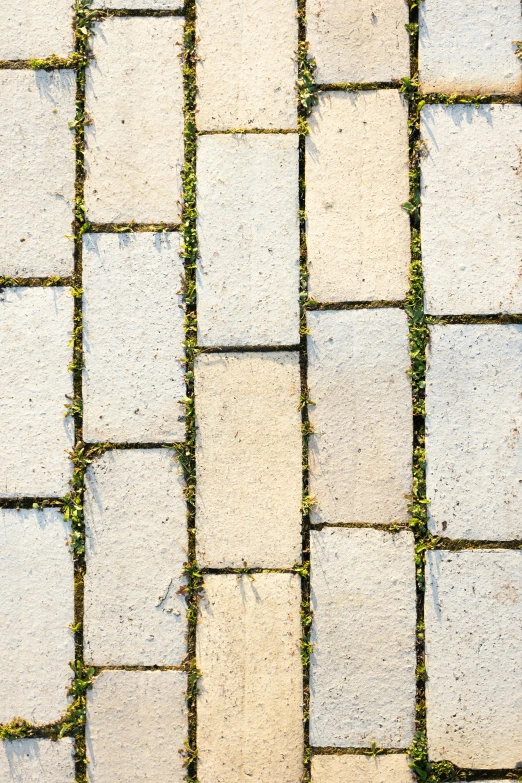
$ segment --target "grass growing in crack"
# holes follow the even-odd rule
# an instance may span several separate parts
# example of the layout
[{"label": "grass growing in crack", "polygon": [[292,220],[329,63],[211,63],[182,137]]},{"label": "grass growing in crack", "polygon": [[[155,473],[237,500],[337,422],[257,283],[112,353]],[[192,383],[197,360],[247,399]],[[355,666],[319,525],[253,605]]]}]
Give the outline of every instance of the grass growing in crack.
[{"label": "grass growing in crack", "polygon": [[298,77],[296,85],[298,97],[298,130],[300,134],[307,134],[309,129],[307,119],[310,115],[314,106],[318,104],[318,89],[314,79],[314,74],[317,67],[315,59],[308,56],[309,48],[309,43],[301,40],[298,44],[297,58],[298,68]]}]

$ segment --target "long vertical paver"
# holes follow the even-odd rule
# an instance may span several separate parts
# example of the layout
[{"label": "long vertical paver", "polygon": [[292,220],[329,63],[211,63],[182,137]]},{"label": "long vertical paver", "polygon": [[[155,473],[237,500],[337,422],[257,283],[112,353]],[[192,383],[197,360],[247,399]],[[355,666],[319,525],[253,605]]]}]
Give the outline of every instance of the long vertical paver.
[{"label": "long vertical paver", "polygon": [[52,56],[66,58],[71,55],[73,47],[73,2],[69,0],[25,0],[13,3],[9,0],[0,0],[0,16],[2,23],[0,30],[0,60],[23,60],[45,58]]},{"label": "long vertical paver", "polygon": [[0,742],[0,780],[4,783],[74,783],[75,779],[74,754],[74,741],[70,738],[63,738],[56,742],[48,739],[31,739]]},{"label": "long vertical paver", "polygon": [[312,783],[412,783],[416,780],[409,766],[409,759],[405,754],[399,755],[366,756],[356,755],[351,756],[343,755],[315,755],[312,760]]},{"label": "long vertical paver", "polygon": [[170,11],[178,10],[182,9],[184,4],[182,0],[94,0],[91,7],[102,9],[121,9],[123,5],[126,10],[135,10]]}]

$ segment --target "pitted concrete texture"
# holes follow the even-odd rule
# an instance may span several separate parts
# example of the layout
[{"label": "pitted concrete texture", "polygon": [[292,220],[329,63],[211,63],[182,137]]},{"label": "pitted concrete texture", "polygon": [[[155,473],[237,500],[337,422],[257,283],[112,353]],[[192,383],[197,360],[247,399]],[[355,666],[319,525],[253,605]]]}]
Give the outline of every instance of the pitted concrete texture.
[{"label": "pitted concrete texture", "polygon": [[186,603],[180,592],[183,565],[187,558],[186,504],[183,496],[184,484],[180,465],[171,451],[158,449],[108,451],[88,468],[86,479],[85,511],[86,531],[86,562],[84,624],[85,662],[96,665],[158,665],[169,666],[182,664],[186,651]]},{"label": "pitted concrete texture", "polygon": [[196,0],[197,79],[198,89],[196,122],[199,130],[256,129],[280,129],[295,128],[297,124],[297,108],[295,86],[297,78],[297,0]]},{"label": "pitted concrete texture", "polygon": [[69,0],[22,0],[15,2],[8,0],[0,0],[0,17],[2,21],[0,29],[0,60],[21,60],[47,58],[52,55],[65,58],[71,55],[73,48],[73,2]]},{"label": "pitted concrete texture", "polygon": [[416,660],[415,647],[416,603],[413,535],[409,531],[393,534],[373,529],[326,529],[311,532],[311,605],[313,616],[311,640],[313,648],[310,673],[310,743],[314,746],[339,747],[357,747],[408,748],[415,734],[415,674]]},{"label": "pitted concrete texture", "polygon": [[95,0],[92,4],[91,8],[110,9],[121,9],[123,5],[126,10],[137,10],[144,9],[157,11],[162,10],[181,10],[183,7],[183,2],[180,0]]},{"label": "pitted concrete texture", "polygon": [[299,576],[279,574],[256,574],[252,577],[230,574],[206,575],[204,596],[199,604],[201,616],[197,636],[197,665],[203,676],[199,679],[198,713],[198,779],[203,783],[223,783],[234,780],[254,780],[258,783],[300,783],[303,772],[303,737],[300,605],[301,597]]},{"label": "pitted concrete texture", "polygon": [[94,59],[90,62],[86,75],[86,110],[92,123],[85,126],[86,164],[85,198],[88,220],[101,223],[116,223],[133,221],[145,223],[174,223],[180,220],[181,178],[184,151],[183,134],[183,88],[181,54],[183,19],[178,17],[138,17],[107,18],[94,25],[92,43]]},{"label": "pitted concrete texture", "polygon": [[520,434],[522,427],[522,400],[520,386],[522,367],[522,325],[461,325],[432,326],[428,355],[426,418],[427,493],[430,530],[435,534],[454,539],[479,539],[499,541],[522,538],[522,454],[520,448]]},{"label": "pitted concrete texture", "polygon": [[296,134],[234,135],[204,135],[198,139],[198,225],[199,247],[197,283],[198,325],[198,342],[204,346],[294,345],[299,343],[299,245],[298,138]]},{"label": "pitted concrete texture", "polygon": [[72,228],[75,187],[75,153],[73,147],[73,134],[69,127],[75,116],[75,72],[71,70],[48,71],[9,70],[0,72],[0,173],[0,276],[67,276],[73,272],[73,253]]},{"label": "pitted concrete texture", "polygon": [[416,780],[409,766],[409,759],[405,754],[399,755],[379,755],[374,757],[359,755],[315,755],[312,760],[312,783],[412,783]]},{"label": "pitted concrete texture", "polygon": [[506,769],[522,766],[522,692],[520,686],[522,675],[522,551],[485,550],[481,551],[431,551],[427,553],[425,613],[427,669],[427,731],[430,759],[435,760],[446,759],[461,767],[477,769]]},{"label": "pitted concrete texture", "polygon": [[74,638],[70,626],[74,620],[73,579],[73,561],[67,545],[71,529],[58,511],[49,509],[42,511],[30,510],[0,509],[0,550],[2,554],[2,566],[0,573],[0,654],[0,725],[19,717],[33,724],[51,723],[60,719],[68,704],[67,689],[73,676],[68,663],[74,659]]},{"label": "pitted concrete texture", "polygon": [[186,777],[180,752],[188,735],[187,712],[185,698],[188,677],[184,671],[103,671],[95,680],[93,687],[87,693],[87,723],[86,734],[88,783],[128,783],[133,780],[150,781],[156,783],[183,783]]},{"label": "pitted concrete texture", "polygon": [[74,426],[71,417],[65,418],[65,405],[73,398],[72,375],[68,370],[72,355],[70,341],[73,323],[73,301],[68,288],[24,288],[17,287],[0,290],[0,412],[2,423],[0,430],[0,497],[32,496],[37,497],[61,497],[68,491],[72,468],[68,453],[74,444]]},{"label": "pitted concrete texture", "polygon": [[183,269],[179,233],[86,234],[83,241],[83,301],[85,366],[83,380],[84,410],[84,437],[87,442],[105,441],[139,443],[182,441],[185,436],[184,410],[179,401],[185,396],[185,390],[182,358],[184,334],[181,290]]},{"label": "pitted concrete texture", "polygon": [[74,755],[74,741],[70,738],[63,738],[57,742],[44,739],[29,739],[0,742],[0,780],[4,783],[74,783],[75,778]]},{"label": "pitted concrete texture", "polygon": [[399,300],[404,298],[409,287],[410,243],[409,217],[401,205],[409,200],[409,162],[408,157],[407,104],[397,90],[321,93],[310,121],[310,132],[306,139],[306,190],[307,244],[309,271],[309,297],[322,302],[381,300]]}]

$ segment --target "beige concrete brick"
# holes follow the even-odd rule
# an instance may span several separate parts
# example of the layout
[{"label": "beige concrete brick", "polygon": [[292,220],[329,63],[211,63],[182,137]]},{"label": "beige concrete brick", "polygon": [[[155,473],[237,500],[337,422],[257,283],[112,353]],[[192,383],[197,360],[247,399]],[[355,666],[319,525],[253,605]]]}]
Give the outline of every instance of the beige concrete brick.
[{"label": "beige concrete brick", "polygon": [[522,327],[518,325],[473,325],[432,326],[428,356],[426,420],[427,490],[430,529],[434,534],[456,539],[508,540],[522,538],[522,455],[520,449],[520,433],[522,429],[522,401],[520,391],[520,377],[522,370]]},{"label": "beige concrete brick", "polygon": [[307,321],[310,332],[308,339],[308,381],[310,398],[316,405],[309,405],[309,417],[315,433],[309,437],[310,490],[315,499],[311,514],[313,523],[362,522],[381,524],[407,520],[407,495],[411,488],[412,423],[410,382],[407,373],[410,364],[407,321],[404,311],[396,309],[308,312]]},{"label": "beige concrete brick", "polygon": [[200,603],[201,619],[198,627],[197,650],[198,666],[202,673],[199,683],[198,712],[198,779],[203,783],[226,783],[237,779],[254,780],[258,783],[299,783],[303,772],[302,673],[300,657],[300,578],[289,574],[256,574],[253,581],[246,576],[220,575],[205,575],[205,594]]},{"label": "beige concrete brick", "polygon": [[183,95],[182,66],[180,58],[183,33],[183,19],[178,17],[122,17],[105,19],[93,26],[92,48],[95,59],[87,68],[86,83],[86,109],[93,122],[85,128],[87,174],[85,192],[88,219],[100,223],[137,221],[147,223],[174,223],[180,219],[181,170],[184,152],[183,131]]},{"label": "beige concrete brick", "polygon": [[409,38],[404,26],[408,23],[408,5],[402,0],[308,0],[306,12],[307,22],[307,37],[310,43],[310,56],[316,59],[317,67],[315,78],[318,83],[366,82],[397,80],[409,74]]},{"label": "beige concrete brick", "polygon": [[[66,276],[72,273],[74,264],[73,255],[72,228],[74,199],[75,153],[72,147],[73,135],[68,125],[75,117],[75,73],[71,70],[61,70],[52,72],[27,70],[0,70],[0,157],[2,161],[0,172],[0,275],[25,277],[36,276]],[[2,25],[6,17],[2,13]]]},{"label": "beige concrete brick", "polygon": [[130,10],[137,10],[141,9],[154,10],[179,10],[183,8],[183,4],[182,0],[96,0],[92,4],[92,8],[110,9],[108,8],[119,9],[124,8]]},{"label": "beige concrete brick", "polygon": [[177,233],[135,233],[131,234],[89,234],[84,236],[83,269],[83,298],[85,367],[83,384],[84,398],[84,436],[86,441],[143,442],[170,442],[183,440],[185,435],[184,412],[179,402],[185,393],[182,359],[184,334],[182,302],[180,294],[183,267],[180,255],[180,239]]},{"label": "beige concrete brick", "polygon": [[197,78],[198,88],[197,123],[199,130],[217,130],[247,128],[280,129],[297,127],[297,98],[295,87],[297,76],[297,0],[197,0],[196,38],[198,43]]},{"label": "beige concrete brick", "polygon": [[521,620],[522,572],[522,551],[485,550],[481,551],[432,551],[427,553],[427,584],[425,604],[427,665],[427,729],[430,759],[447,759],[461,767],[478,769],[511,768],[520,765],[522,741],[522,694],[520,686],[522,675],[522,624]]},{"label": "beige concrete brick", "polygon": [[198,309],[198,340],[201,345],[290,345],[299,343],[299,246],[298,135],[234,135],[203,135],[198,141],[198,223],[199,251],[197,281]]},{"label": "beige concrete brick", "polygon": [[65,710],[68,702],[66,691],[72,676],[69,663],[74,657],[74,638],[69,626],[74,621],[73,584],[73,562],[67,543],[71,529],[58,511],[50,509],[42,511],[30,510],[0,509],[0,626],[3,630],[0,636],[0,724],[9,722],[17,716],[34,724],[56,722]]},{"label": "beige concrete brick", "polygon": [[96,678],[92,689],[87,692],[87,727],[86,734],[89,783],[128,783],[132,780],[149,780],[155,783],[183,783],[185,774],[182,757],[179,752],[184,748],[184,742],[188,735],[187,714],[185,696],[187,684],[186,673],[178,671],[113,671],[104,672]]},{"label": "beige concrete brick", "polygon": [[434,314],[458,314],[517,313],[522,310],[522,206],[520,200],[520,139],[522,132],[522,107],[518,105],[456,106],[436,106],[423,107],[421,129],[426,153],[422,158],[422,243],[427,311]]},{"label": "beige concrete brick", "polygon": [[300,558],[302,478],[301,457],[301,422],[298,408],[300,391],[298,353],[272,352],[202,355],[197,358],[195,374],[197,429],[196,454],[196,517],[198,561],[203,565],[242,567],[245,560],[251,567],[290,567]]},{"label": "beige concrete brick", "polygon": [[64,418],[65,405],[72,396],[72,374],[67,370],[72,357],[70,342],[73,318],[73,301],[68,288],[8,288],[0,292],[0,416],[2,423],[0,430],[0,497],[34,496],[39,497],[60,497],[67,492],[72,469],[68,453],[74,444],[74,426],[71,417]]},{"label": "beige concrete brick", "polygon": [[351,756],[345,755],[315,755],[312,760],[312,783],[414,783],[415,779],[409,765],[409,757],[402,755],[388,755],[371,757],[358,755]]},{"label": "beige concrete brick", "polygon": [[515,54],[516,42],[522,39],[522,19],[519,0],[460,0],[457,7],[452,0],[424,0],[419,5],[419,72],[421,89],[426,92],[479,94],[502,93],[519,93],[522,89],[522,74],[521,65]]},{"label": "beige concrete brick", "polygon": [[9,0],[0,0],[0,16],[2,23],[0,30],[0,60],[17,60],[45,58],[54,55],[65,58],[71,55],[73,47],[73,3],[69,0],[22,0],[14,3]]},{"label": "beige concrete brick", "polygon": [[410,260],[410,234],[409,217],[401,205],[409,199],[409,180],[407,106],[399,91],[382,90],[345,93],[322,92],[310,120],[310,132],[306,138],[306,194],[307,244],[309,267],[309,296],[320,301],[400,300],[404,298],[408,289],[408,276]]},{"label": "beige concrete brick", "polygon": [[407,531],[394,534],[373,529],[325,528],[311,533],[311,600],[313,619],[311,639],[313,647],[310,675],[310,743],[316,746],[363,747],[408,748],[415,734],[415,645],[416,603],[413,535]]},{"label": "beige concrete brick", "polygon": [[90,466],[86,475],[85,515],[87,540],[86,555],[84,642],[86,663],[97,665],[181,665],[186,651],[186,606],[184,597],[179,593],[183,565],[187,558],[186,506],[183,495],[184,485],[181,468],[173,453],[164,449],[108,451]]},{"label": "beige concrete brick", "polygon": [[4,741],[0,743],[0,780],[4,783],[74,783],[75,778],[74,759],[74,744],[72,738],[64,738],[57,742],[43,739],[28,739],[12,741]]}]

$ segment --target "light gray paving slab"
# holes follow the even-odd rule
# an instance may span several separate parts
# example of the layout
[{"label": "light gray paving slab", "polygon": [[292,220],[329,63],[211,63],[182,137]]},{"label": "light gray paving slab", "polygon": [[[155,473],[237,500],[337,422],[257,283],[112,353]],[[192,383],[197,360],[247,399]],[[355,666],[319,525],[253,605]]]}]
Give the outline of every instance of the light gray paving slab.
[{"label": "light gray paving slab", "polygon": [[73,0],[22,0],[16,3],[9,0],[0,0],[0,16],[2,23],[0,30],[0,60],[20,60],[45,58],[54,55],[65,58],[71,55],[73,47]]},{"label": "light gray paving slab", "polygon": [[161,10],[179,10],[183,8],[183,4],[182,0],[96,0],[92,4],[92,8],[109,9],[115,9],[138,10],[142,9],[158,11]]},{"label": "light gray paving slab", "polygon": [[74,783],[75,778],[74,755],[74,741],[70,738],[62,738],[59,742],[43,739],[29,739],[10,741],[4,741],[0,743],[0,780],[4,783]]},{"label": "light gray paving slab", "polygon": [[312,760],[312,783],[414,783],[415,778],[409,766],[410,759],[405,755],[398,755],[367,756],[357,755],[315,755]]}]

